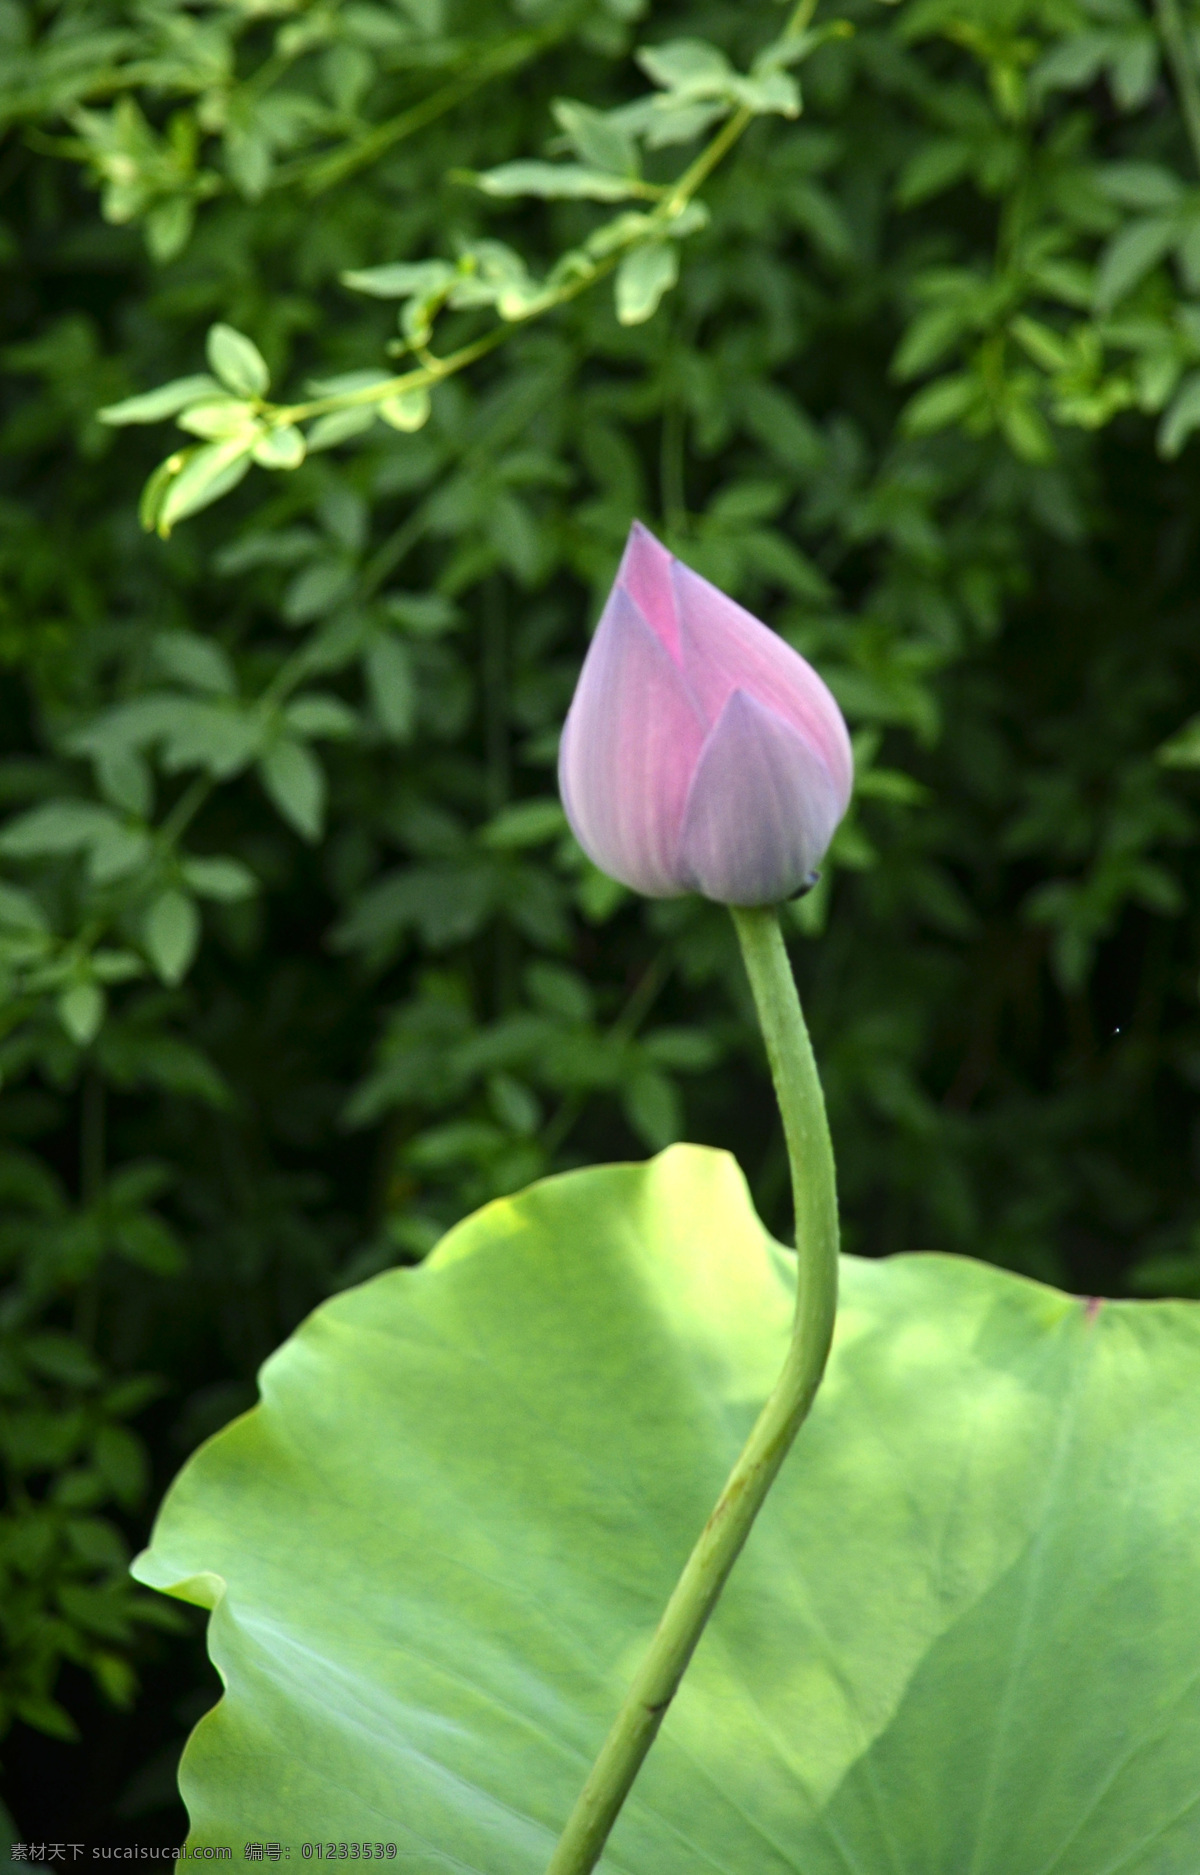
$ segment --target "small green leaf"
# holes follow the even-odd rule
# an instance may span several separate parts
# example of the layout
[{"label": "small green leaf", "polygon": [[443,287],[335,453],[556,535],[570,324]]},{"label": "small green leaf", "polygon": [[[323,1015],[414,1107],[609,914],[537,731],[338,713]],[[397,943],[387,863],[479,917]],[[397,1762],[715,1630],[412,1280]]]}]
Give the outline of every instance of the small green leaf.
[{"label": "small green leaf", "polygon": [[672,1144],[679,1139],[683,1129],[682,1103],[674,1083],[654,1067],[644,1066],[636,1070],[622,1088],[622,1104],[629,1124],[647,1146],[656,1151]]},{"label": "small green leaf", "polygon": [[90,801],[57,800],[45,802],[10,821],[0,834],[0,851],[17,858],[39,857],[76,851],[90,844],[108,830],[118,825],[110,811]]},{"label": "small green leaf", "polygon": [[414,636],[422,638],[436,637],[454,628],[461,621],[461,614],[451,600],[441,593],[415,593],[395,591],[385,595],[383,603],[387,614]]},{"label": "small green leaf", "polygon": [[177,419],[178,426],[188,433],[208,441],[237,436],[245,437],[257,431],[257,421],[252,407],[244,401],[231,396],[212,399],[184,409]]},{"label": "small green leaf", "polygon": [[286,587],[282,602],[283,615],[292,625],[305,623],[332,612],[348,595],[354,586],[355,576],[353,565],[341,558],[322,558],[301,569]]},{"label": "small green leaf", "polygon": [[140,957],[129,951],[101,948],[94,952],[91,958],[91,967],[94,980],[103,984],[124,982],[145,975],[143,962]]},{"label": "small green leaf", "polygon": [[403,432],[416,432],[427,422],[431,409],[430,393],[427,386],[420,386],[387,399],[379,405],[379,416],[392,427]]},{"label": "small green leaf", "polygon": [[117,1248],[128,1260],[159,1275],[168,1276],[177,1274],[186,1265],[186,1256],[175,1233],[153,1212],[135,1211],[120,1218],[114,1229],[114,1240]]},{"label": "small green leaf", "polygon": [[979,399],[979,386],[971,375],[963,373],[939,379],[922,389],[906,406],[901,419],[905,431],[912,435],[930,434],[959,420],[975,409]]},{"label": "small green leaf", "polygon": [[625,127],[610,114],[603,113],[583,103],[567,99],[557,99],[552,106],[554,116],[583,164],[591,168],[626,176],[638,175],[638,145]]},{"label": "small green leaf", "polygon": [[[125,1711],[133,1705],[139,1688],[138,1676],[129,1661],[121,1655],[105,1650],[98,1650],[90,1655],[90,1669],[106,1699],[119,1710]],[[127,1638],[128,1623],[123,1621],[120,1633],[115,1637],[123,1641]]]},{"label": "small green leaf", "polygon": [[177,522],[209,505],[239,484],[251,465],[250,444],[237,437],[200,446],[187,456],[183,466],[167,487],[158,508],[156,527],[166,537]]},{"label": "small green leaf", "polygon": [[544,799],[515,803],[503,809],[479,831],[479,839],[484,845],[500,850],[524,848],[541,844],[564,833],[567,825],[561,804],[556,800]]},{"label": "small green leaf", "polygon": [[271,746],[259,762],[259,773],[266,791],[281,814],[303,838],[311,842],[319,838],[322,830],[326,789],[324,773],[319,762],[305,743],[289,738],[282,738]]},{"label": "small green leaf", "polygon": [[208,362],[215,376],[236,396],[253,398],[265,396],[270,386],[270,377],[265,361],[258,349],[250,339],[227,324],[217,323],[210,328],[207,339]]},{"label": "small green leaf", "polygon": [[637,54],[637,62],[654,83],[684,99],[720,97],[730,94],[737,76],[724,53],[707,42],[687,38],[673,41],[657,47],[640,48]]},{"label": "small green leaf", "polygon": [[45,932],[49,927],[42,908],[29,892],[5,883],[0,883],[0,927],[33,932]]},{"label": "small green leaf", "polygon": [[507,1073],[499,1072],[489,1077],[488,1084],[489,1103],[496,1118],[502,1126],[521,1137],[531,1137],[541,1124],[541,1108],[535,1096],[525,1083]]},{"label": "small green leaf", "polygon": [[1034,362],[1050,373],[1066,370],[1072,361],[1070,347],[1062,335],[1042,322],[1025,315],[1020,315],[1011,321],[1010,331]]},{"label": "small green leaf", "polygon": [[1032,403],[1023,399],[1013,399],[1004,408],[1001,415],[1001,428],[1013,451],[1025,461],[1037,463],[1051,461],[1055,452],[1051,432],[1044,418]]},{"label": "small green leaf", "polygon": [[141,492],[138,508],[139,523],[145,531],[151,532],[157,529],[167,491],[186,462],[188,451],[176,452],[155,467],[148,478]]},{"label": "small green leaf", "polygon": [[1200,767],[1200,715],[1192,719],[1163,744],[1158,752],[1158,760],[1166,766],[1188,768]]},{"label": "small green leaf", "polygon": [[316,419],[305,438],[307,453],[312,454],[335,446],[370,429],[378,416],[378,405],[358,405],[341,410],[330,412]]},{"label": "small green leaf", "polygon": [[162,981],[170,985],[179,983],[193,960],[200,936],[200,919],[192,897],[172,888],[156,899],[145,918],[142,933],[147,956]]},{"label": "small green leaf", "polygon": [[441,292],[452,284],[456,277],[457,269],[442,260],[413,263],[394,263],[371,269],[342,272],[340,277],[343,285],[353,290],[375,297],[389,299],[404,299],[412,297],[424,297]]},{"label": "small green leaf", "polygon": [[165,673],[188,688],[210,694],[230,696],[236,692],[236,677],[227,654],[216,640],[186,631],[158,633],[153,644],[155,660]]},{"label": "small green leaf", "polygon": [[198,374],[169,382],[156,390],[129,397],[114,405],[103,408],[96,414],[102,423],[113,427],[157,422],[171,416],[204,398],[219,395],[221,386],[215,378],[207,374]]},{"label": "small green leaf", "polygon": [[283,715],[289,727],[297,736],[342,739],[355,735],[360,723],[354,711],[338,697],[323,692],[312,692],[297,697],[287,704]]},{"label": "small green leaf", "polygon": [[734,93],[739,103],[759,115],[776,114],[789,118],[797,117],[800,113],[802,105],[799,83],[791,74],[779,69],[749,78],[735,79]]},{"label": "small green leaf", "polygon": [[149,765],[133,748],[101,747],[96,750],[93,758],[97,784],[107,801],[120,810],[141,820],[147,820],[152,813],[154,800],[154,781]]},{"label": "small green leaf", "polygon": [[98,1032],[104,1019],[106,1000],[103,990],[93,982],[82,982],[71,986],[58,997],[56,1004],[57,1014],[66,1033],[81,1047],[87,1046]]},{"label": "small green leaf", "polygon": [[644,140],[648,149],[658,149],[693,141],[728,114],[729,101],[725,98],[693,102],[676,102],[674,93],[651,98],[652,109],[645,127]]},{"label": "small green leaf", "polygon": [[1111,242],[1100,263],[1095,286],[1095,305],[1100,312],[1108,311],[1138,284],[1147,273],[1160,262],[1176,243],[1180,230],[1176,219],[1170,215],[1141,218],[1129,224]]},{"label": "small green leaf", "polygon": [[615,297],[618,321],[623,325],[641,324],[652,317],[665,293],[675,285],[679,268],[678,248],[667,242],[647,242],[631,250],[621,261],[615,280]]},{"label": "small green leaf", "polygon": [[1124,207],[1143,210],[1158,210],[1174,208],[1184,200],[1186,191],[1178,176],[1159,164],[1142,161],[1104,163],[1094,171],[1094,184],[1104,196]]},{"label": "small green leaf", "polygon": [[633,178],[615,175],[609,171],[576,164],[555,164],[530,160],[509,162],[474,176],[475,185],[488,195],[504,198],[532,196],[548,199],[585,199],[610,202],[620,201],[643,192]]},{"label": "small green leaf", "polygon": [[269,430],[258,438],[253,449],[254,461],[264,468],[280,470],[293,470],[301,465],[306,455],[306,444],[304,434],[295,425],[284,425]]},{"label": "small green leaf", "polygon": [[1179,454],[1188,438],[1200,425],[1200,373],[1192,373],[1186,379],[1164,415],[1158,431],[1158,446],[1163,455],[1170,458]]},{"label": "small green leaf", "polygon": [[363,657],[371,702],[377,717],[388,734],[398,742],[408,741],[413,731],[416,712],[416,691],[408,648],[394,636],[379,633],[371,640]]},{"label": "small green leaf", "polygon": [[252,871],[240,861],[226,856],[199,857],[193,856],[182,861],[183,875],[191,890],[199,896],[229,903],[239,902],[255,894],[259,889],[259,882]]},{"label": "small green leaf", "polygon": [[89,876],[98,883],[105,883],[128,877],[139,870],[150,856],[150,838],[145,828],[119,821],[114,817],[109,825],[100,830],[92,842],[88,860]]},{"label": "small green leaf", "polygon": [[168,200],[158,203],[146,214],[144,225],[144,238],[151,257],[160,264],[164,264],[177,256],[186,245],[194,225],[195,201],[188,195],[178,194]]},{"label": "small green leaf", "polygon": [[71,1743],[78,1742],[80,1734],[75,1722],[61,1705],[45,1694],[18,1691],[12,1698],[13,1713],[28,1726],[54,1738]]},{"label": "small green leaf", "polygon": [[59,1332],[47,1331],[26,1337],[21,1344],[22,1357],[39,1374],[68,1386],[90,1387],[99,1383],[104,1374],[93,1356],[75,1337]]}]

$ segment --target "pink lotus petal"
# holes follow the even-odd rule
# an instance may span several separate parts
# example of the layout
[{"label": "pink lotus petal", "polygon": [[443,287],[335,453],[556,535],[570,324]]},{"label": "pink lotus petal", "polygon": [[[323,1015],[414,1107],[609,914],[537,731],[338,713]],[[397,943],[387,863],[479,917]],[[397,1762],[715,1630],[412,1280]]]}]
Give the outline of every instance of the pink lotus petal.
[{"label": "pink lotus petal", "polygon": [[680,660],[679,633],[670,573],[674,557],[639,520],[632,523],[615,584],[629,593],[638,608],[676,663]]},{"label": "pink lotus petal", "polygon": [[714,724],[734,689],[740,689],[775,711],[820,755],[833,782],[839,804],[837,819],[846,811],[853,785],[853,763],[848,733],[835,699],[814,669],[780,637],[709,582],[677,560],[671,563],[683,671],[707,721]]},{"label": "pink lotus petal", "polygon": [[678,837],[688,786],[704,737],[704,727],[681,673],[626,589],[618,585],[607,604],[585,661],[563,732],[559,762],[560,793],[571,829],[596,865],[631,888],[651,897],[675,896],[689,889],[676,864]]},{"label": "pink lotus petal", "polygon": [[678,871],[692,889],[717,902],[744,906],[777,903],[796,892],[823,856],[843,811],[839,790],[825,763],[807,739],[778,713],[741,689],[734,689],[702,748],[687,797],[679,844]]}]

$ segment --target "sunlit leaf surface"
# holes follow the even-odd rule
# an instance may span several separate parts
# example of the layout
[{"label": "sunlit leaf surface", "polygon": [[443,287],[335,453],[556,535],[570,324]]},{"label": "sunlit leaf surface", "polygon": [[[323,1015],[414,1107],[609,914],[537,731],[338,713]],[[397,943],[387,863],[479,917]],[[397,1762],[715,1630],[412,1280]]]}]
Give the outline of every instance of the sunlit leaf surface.
[{"label": "sunlit leaf surface", "polygon": [[[790,1310],[791,1261],[758,1225],[732,1159],[682,1146],[648,1164],[576,1172],[492,1205],[456,1228],[420,1270],[388,1273],[320,1308],[265,1368],[262,1405],[201,1449],[169,1496],[139,1578],[214,1609],[210,1647],[229,1691],[192,1737],[182,1775],[197,1842],[391,1840],[405,1870],[537,1875],[683,1558],[779,1364]],[[1093,1305],[963,1259],[846,1260],[838,1341],[826,1385],[739,1567],[601,1866],[630,1875],[1193,1875],[1200,1860],[1200,1313],[1190,1304]]]}]

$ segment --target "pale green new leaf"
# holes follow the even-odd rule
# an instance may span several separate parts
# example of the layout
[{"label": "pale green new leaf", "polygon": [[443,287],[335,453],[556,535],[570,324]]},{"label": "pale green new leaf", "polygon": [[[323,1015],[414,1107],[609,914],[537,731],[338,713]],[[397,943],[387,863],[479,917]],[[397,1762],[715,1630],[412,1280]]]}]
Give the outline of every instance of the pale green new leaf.
[{"label": "pale green new leaf", "polygon": [[264,397],[270,385],[268,368],[258,349],[250,339],[227,324],[217,323],[209,329],[207,340],[207,354],[210,367],[217,378],[234,394],[241,397]]},{"label": "pale green new leaf", "polygon": [[157,505],[155,523],[160,533],[166,535],[177,522],[211,504],[237,485],[247,473],[251,462],[250,443],[241,435],[200,446],[190,453],[179,470],[168,483]]},{"label": "pale green new leaf", "polygon": [[679,269],[679,249],[670,242],[646,242],[634,248],[622,260],[617,271],[614,289],[618,321],[624,325],[640,324],[652,317],[663,297],[677,282]]},{"label": "pale green new leaf", "polygon": [[285,425],[268,430],[255,441],[253,452],[254,461],[264,468],[280,470],[294,470],[303,462],[306,452],[306,445],[303,433],[295,425]]},{"label": "pale green new leaf", "polygon": [[555,118],[582,163],[592,168],[624,175],[637,175],[639,171],[637,143],[618,119],[576,100],[558,99],[552,105]]},{"label": "pale green new leaf", "polygon": [[655,47],[640,48],[637,54],[638,63],[654,83],[681,99],[706,99],[732,95],[737,76],[724,53],[710,44],[696,39],[680,39]]},{"label": "pale green new leaf", "polygon": [[426,297],[447,290],[457,276],[457,270],[446,261],[434,260],[414,263],[393,263],[370,269],[344,271],[340,277],[346,288],[380,298],[395,298]]},{"label": "pale green new leaf", "polygon": [[[763,1233],[727,1155],[683,1146],[649,1164],[573,1172],[491,1205],[453,1230],[421,1269],[391,1272],[322,1306],[263,1370],[263,1405],[205,1446],[172,1488],[137,1577],[213,1610],[209,1643],[227,1692],[194,1732],[180,1771],[196,1846],[270,1838],[290,1847],[321,1838],[394,1841],[411,1875],[539,1875],[674,1580],[781,1362],[790,1322],[795,1262]],[[838,1332],[828,1378],[730,1582],[602,1860],[617,1875],[1099,1875],[1193,1875],[1200,1804],[1200,1421],[1200,1310],[1193,1304],[1091,1304],[965,1259],[911,1255],[881,1262],[844,1259]]]},{"label": "pale green new leaf", "polygon": [[473,177],[477,185],[487,195],[506,198],[530,195],[548,199],[579,198],[609,202],[619,201],[645,192],[635,178],[579,164],[557,164],[527,159],[504,164]]},{"label": "pale green new leaf", "polygon": [[158,422],[203,399],[219,395],[221,387],[215,378],[207,374],[198,374],[169,382],[155,390],[130,397],[100,410],[97,414],[100,421],[113,427]]},{"label": "pale green new leaf", "polygon": [[177,418],[178,427],[188,433],[206,440],[216,440],[229,437],[253,435],[258,431],[255,413],[249,404],[239,398],[228,396],[209,400],[184,409]]},{"label": "pale green new leaf", "polygon": [[387,399],[379,405],[379,414],[386,423],[402,432],[411,433],[421,429],[428,420],[431,410],[430,392],[427,386],[419,386]]},{"label": "pale green new leaf", "polygon": [[317,418],[305,437],[306,449],[309,455],[335,446],[370,429],[378,416],[378,405],[361,405],[327,413]]}]

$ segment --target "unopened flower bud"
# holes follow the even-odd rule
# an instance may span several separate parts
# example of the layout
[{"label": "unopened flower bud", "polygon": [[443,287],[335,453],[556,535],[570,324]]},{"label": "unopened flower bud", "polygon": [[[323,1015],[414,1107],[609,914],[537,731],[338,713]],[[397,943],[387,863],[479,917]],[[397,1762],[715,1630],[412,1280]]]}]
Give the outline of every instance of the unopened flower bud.
[{"label": "unopened flower bud", "polygon": [[808,663],[770,629],[670,554],[640,523],[634,523],[614,585],[586,658],[564,728],[559,763],[560,790],[568,820],[581,846],[599,868],[647,897],[672,897],[695,891],[717,902],[745,906],[777,903],[806,886],[849,803],[853,780],[852,752],[844,720],[828,688]]}]

